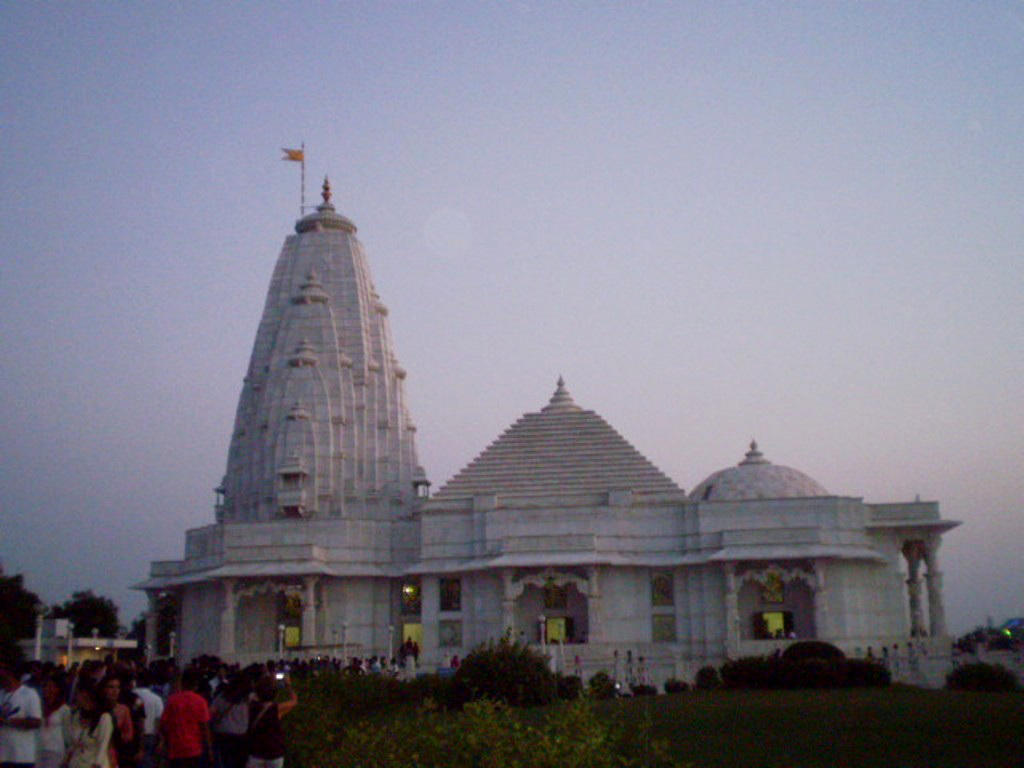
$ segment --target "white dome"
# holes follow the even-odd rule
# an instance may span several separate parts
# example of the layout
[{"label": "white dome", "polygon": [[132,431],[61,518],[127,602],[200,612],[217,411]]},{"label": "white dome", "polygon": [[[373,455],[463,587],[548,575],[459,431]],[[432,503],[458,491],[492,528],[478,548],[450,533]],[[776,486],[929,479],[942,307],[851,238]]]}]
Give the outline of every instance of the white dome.
[{"label": "white dome", "polygon": [[713,473],[695,488],[689,495],[690,500],[709,501],[729,501],[782,498],[817,497],[830,495],[827,490],[811,477],[793,468],[775,465],[768,461],[758,449],[756,441],[752,441],[743,461],[736,466]]}]

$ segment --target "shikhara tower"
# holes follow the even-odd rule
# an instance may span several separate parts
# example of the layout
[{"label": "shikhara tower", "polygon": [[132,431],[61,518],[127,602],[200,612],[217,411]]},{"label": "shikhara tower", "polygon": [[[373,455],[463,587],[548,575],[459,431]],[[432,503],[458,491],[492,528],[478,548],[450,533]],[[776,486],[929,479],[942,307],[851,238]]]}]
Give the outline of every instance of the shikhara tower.
[{"label": "shikhara tower", "polygon": [[[901,679],[918,684],[941,684],[950,656],[938,555],[943,534],[958,524],[941,518],[936,501],[878,504],[829,492],[809,475],[768,461],[755,442],[738,465],[712,473],[688,495],[598,414],[575,403],[561,378],[547,405],[520,418],[433,496],[416,456],[415,431],[405,404],[404,378],[390,339],[387,310],[375,290],[354,223],[336,211],[325,179],[322,205],[296,223],[277,260],[242,390],[213,525],[187,531],[184,559],[153,563],[149,580],[139,585],[152,599],[147,629],[149,655],[171,651],[183,661],[204,653],[243,663],[275,656],[393,656],[404,639],[417,641],[422,666],[431,669],[505,634],[539,646],[561,670],[589,675],[605,669],[625,684],[691,677],[698,667],[741,656],[770,654],[797,638],[823,638],[852,655],[890,654]],[[178,597],[176,642],[155,644],[157,601],[166,592]]]},{"label": "shikhara tower", "polygon": [[395,356],[388,325],[388,311],[375,290],[362,246],[355,236],[356,226],[333,207],[329,182],[325,178],[322,203],[313,214],[300,219],[277,260],[240,398],[218,510],[219,522],[267,521],[277,518],[339,518],[389,521],[413,508],[414,484],[424,479],[416,457],[415,428],[407,411],[403,384],[406,374]]},{"label": "shikhara tower", "polygon": [[414,555],[415,513],[428,485],[417,458],[414,425],[407,410],[404,391],[405,370],[398,363],[390,337],[388,311],[376,291],[354,223],[335,210],[326,178],[319,207],[299,220],[277,259],[239,401],[225,475],[217,491],[216,524],[186,532],[185,560],[154,563],[146,587],[153,602],[162,591],[173,590],[180,600],[176,653],[188,657],[207,652],[234,659],[259,658],[289,647],[342,647],[361,654],[386,647],[392,596],[391,577]]}]

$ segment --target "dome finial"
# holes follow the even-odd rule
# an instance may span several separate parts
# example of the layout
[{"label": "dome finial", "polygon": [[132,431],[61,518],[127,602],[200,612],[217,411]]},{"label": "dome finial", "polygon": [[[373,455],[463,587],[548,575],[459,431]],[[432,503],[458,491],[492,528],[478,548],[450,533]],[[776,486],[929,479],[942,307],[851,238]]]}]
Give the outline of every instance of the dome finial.
[{"label": "dome finial", "polygon": [[329,177],[325,174],[322,186],[322,202],[316,207],[316,211],[305,216],[296,223],[295,229],[297,233],[314,232],[326,230],[339,230],[350,233],[355,233],[356,227],[349,219],[337,213],[335,207],[331,201],[332,197],[332,189]]},{"label": "dome finial", "polygon": [[749,445],[749,450],[745,455],[744,460],[740,462],[740,465],[759,464],[765,464],[770,463],[764,458],[763,453],[759,451],[756,439],[752,439]]},{"label": "dome finial", "polygon": [[563,377],[560,375],[558,380],[556,389],[547,406],[545,406],[541,411],[549,411],[553,410],[560,411],[564,411],[568,410],[575,411],[581,410],[574,402],[570,394],[566,388]]}]

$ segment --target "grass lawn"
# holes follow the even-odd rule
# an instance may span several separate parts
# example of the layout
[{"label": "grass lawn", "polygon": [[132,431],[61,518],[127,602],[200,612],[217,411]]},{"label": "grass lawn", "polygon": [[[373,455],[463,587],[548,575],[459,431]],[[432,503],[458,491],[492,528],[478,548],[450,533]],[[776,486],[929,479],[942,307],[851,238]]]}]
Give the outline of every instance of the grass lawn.
[{"label": "grass lawn", "polygon": [[[594,702],[592,711],[565,710],[566,703],[508,713],[530,731],[525,733],[496,716],[475,720],[464,714],[429,711],[414,702],[399,684],[371,677],[348,680],[327,677],[301,683],[299,708],[286,721],[290,768],[351,768],[355,765],[406,768],[413,764],[435,768],[506,764],[486,760],[497,754],[517,753],[506,765],[549,767],[540,756],[583,752],[611,724],[611,739],[600,753],[608,766],[625,757],[630,765],[668,764],[698,768],[739,767],[752,768],[1024,768],[1024,693],[974,693],[910,688],[699,692]],[[573,766],[590,767],[595,754],[587,753],[586,761]],[[563,768],[560,758],[551,760],[550,768]]]},{"label": "grass lawn", "polygon": [[984,694],[895,688],[882,690],[746,691],[691,692],[672,696],[644,697],[599,705],[604,716],[626,723],[639,751],[650,737],[670,742],[672,755],[699,768],[734,766],[774,768],[814,767],[965,768],[1024,766],[1024,694]]}]

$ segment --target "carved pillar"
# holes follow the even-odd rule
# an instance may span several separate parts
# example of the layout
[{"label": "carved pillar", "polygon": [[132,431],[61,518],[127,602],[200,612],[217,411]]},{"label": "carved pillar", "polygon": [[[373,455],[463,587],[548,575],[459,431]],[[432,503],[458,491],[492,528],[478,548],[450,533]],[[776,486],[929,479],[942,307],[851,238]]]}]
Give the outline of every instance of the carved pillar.
[{"label": "carved pillar", "polygon": [[224,606],[221,612],[219,654],[222,659],[228,659],[233,658],[236,651],[235,631],[236,621],[236,598],[234,589],[235,579],[227,578],[222,581],[224,598]]},{"label": "carved pillar", "polygon": [[739,653],[740,619],[738,605],[738,590],[734,563],[725,563],[723,566],[725,578],[725,633],[726,655],[731,658],[735,658]]},{"label": "carved pillar", "polygon": [[937,536],[930,541],[923,555],[927,566],[926,579],[928,593],[929,609],[930,634],[934,637],[947,635],[944,606],[943,589],[943,577],[938,564],[938,551],[942,540]]},{"label": "carved pillar", "polygon": [[174,592],[177,605],[175,613],[173,639],[169,647],[169,654],[175,662],[179,662],[181,658],[187,659],[183,652],[183,648],[186,639],[183,632],[183,616],[186,606],[186,587],[180,586]]},{"label": "carved pillar", "polygon": [[602,642],[606,641],[603,619],[603,606],[600,588],[599,571],[595,565],[587,570],[588,580],[587,590],[588,608],[588,642]]},{"label": "carved pillar", "polygon": [[502,598],[502,621],[503,633],[515,641],[515,618],[514,609],[515,603],[512,578],[513,574],[511,569],[503,569],[501,574],[503,587]]},{"label": "carved pillar", "polygon": [[439,600],[440,596],[439,583],[439,576],[426,575],[421,578],[421,618],[422,624],[421,665],[427,668],[436,668],[441,660],[439,641]]},{"label": "carved pillar", "polygon": [[303,580],[302,609],[302,646],[311,647],[316,645],[316,610],[315,589],[318,580],[318,576],[305,576]]},{"label": "carved pillar", "polygon": [[814,560],[814,573],[813,596],[814,605],[815,637],[821,639],[827,637],[828,610],[826,588],[826,579],[825,564],[820,560]]},{"label": "carved pillar", "polygon": [[145,636],[146,640],[145,657],[147,664],[151,663],[158,655],[158,623],[159,601],[159,593],[155,591],[147,591],[148,603],[148,609],[145,621]]},{"label": "carved pillar", "polygon": [[910,636],[915,637],[920,636],[924,630],[923,609],[921,598],[920,564],[922,559],[922,547],[921,542],[906,542],[903,548],[903,553],[907,561],[908,569],[907,590],[910,619]]}]

